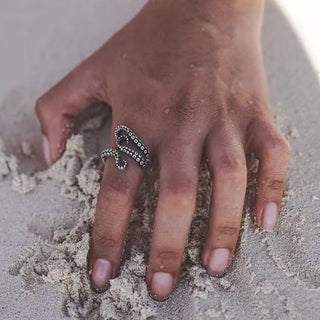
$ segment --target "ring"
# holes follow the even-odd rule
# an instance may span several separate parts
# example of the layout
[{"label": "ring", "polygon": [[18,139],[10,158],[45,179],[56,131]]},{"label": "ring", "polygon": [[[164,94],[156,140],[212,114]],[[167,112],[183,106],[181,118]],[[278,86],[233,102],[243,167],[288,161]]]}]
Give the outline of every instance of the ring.
[{"label": "ring", "polygon": [[[102,161],[105,161],[107,157],[112,156],[115,158],[117,168],[122,171],[126,169],[127,165],[127,161],[119,156],[121,152],[131,157],[138,164],[145,169],[149,165],[150,159],[150,154],[148,149],[131,129],[123,125],[119,125],[115,130],[115,137],[116,145],[117,149],[109,148],[103,150],[100,154]],[[130,142],[130,140],[135,149],[129,148]]]}]

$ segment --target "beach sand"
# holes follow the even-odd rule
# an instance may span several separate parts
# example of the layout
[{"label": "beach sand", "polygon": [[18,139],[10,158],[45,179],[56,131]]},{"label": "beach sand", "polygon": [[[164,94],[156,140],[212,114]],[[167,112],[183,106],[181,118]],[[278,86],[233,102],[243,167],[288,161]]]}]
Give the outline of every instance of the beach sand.
[{"label": "beach sand", "polygon": [[318,72],[311,64],[299,40],[278,8],[271,1],[267,4],[263,38],[263,45],[271,98],[277,117],[278,124],[289,140],[293,149],[279,226],[275,232],[263,232],[254,226],[252,207],[257,162],[248,156],[249,180],[241,234],[233,262],[223,278],[208,276],[200,263],[199,254],[206,233],[210,180],[206,168],[202,167],[196,209],[184,258],[180,282],[173,295],[164,302],[156,302],[149,297],[144,279],[152,231],[153,214],[156,203],[158,185],[149,176],[140,189],[132,216],[120,276],[112,281],[110,289],[104,295],[91,292],[86,267],[86,257],[102,166],[97,154],[107,144],[110,124],[110,110],[105,106],[97,106],[68,142],[67,149],[62,158],[50,168],[46,168],[41,156],[41,139],[39,127],[33,109],[36,98],[114,32],[140,8],[144,1],[111,1],[107,3],[72,0],[67,3],[43,3],[39,0],[6,4],[6,19],[0,23],[13,32],[0,57],[0,66],[3,71],[0,76],[0,202],[1,206],[0,245],[0,305],[3,319],[63,319],[69,317],[76,319],[168,319],[319,319],[320,309],[320,225],[318,212],[320,205],[320,139],[320,93]]}]

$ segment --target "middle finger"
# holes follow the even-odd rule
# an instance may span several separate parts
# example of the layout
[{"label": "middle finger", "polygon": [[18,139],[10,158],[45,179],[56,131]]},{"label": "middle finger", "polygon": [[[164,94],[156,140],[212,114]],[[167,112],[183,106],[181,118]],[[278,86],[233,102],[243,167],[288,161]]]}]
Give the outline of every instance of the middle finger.
[{"label": "middle finger", "polygon": [[160,171],[160,185],[158,205],[156,210],[152,242],[147,277],[147,282],[152,295],[155,299],[162,300],[166,299],[172,291],[178,281],[181,262],[191,223],[196,201],[197,185],[201,152],[198,145],[184,147],[180,150],[170,148],[166,151],[160,153],[159,157]]}]

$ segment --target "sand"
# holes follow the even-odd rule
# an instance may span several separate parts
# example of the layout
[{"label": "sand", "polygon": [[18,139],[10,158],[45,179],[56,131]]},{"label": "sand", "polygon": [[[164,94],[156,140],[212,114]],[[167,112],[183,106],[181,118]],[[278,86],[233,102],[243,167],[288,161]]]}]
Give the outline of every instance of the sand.
[{"label": "sand", "polygon": [[[72,224],[53,229],[52,234],[48,237],[42,237],[9,267],[9,274],[22,277],[25,289],[32,292],[40,285],[52,284],[64,295],[63,312],[73,319],[151,319],[157,317],[159,303],[149,297],[144,279],[152,229],[153,213],[156,205],[158,185],[157,181],[153,183],[150,174],[140,188],[132,216],[128,235],[127,252],[118,278],[111,280],[110,290],[103,294],[94,294],[90,287],[87,266],[87,253],[89,246],[89,238],[94,216],[94,211],[101,178],[102,163],[97,155],[87,157],[85,151],[84,135],[78,134],[72,136],[68,141],[66,150],[61,159],[47,170],[36,172],[31,175],[17,174],[17,161],[14,156],[1,155],[0,161],[8,166],[4,173],[13,175],[12,189],[23,194],[33,191],[37,188],[41,188],[49,178],[59,182],[61,196],[77,201],[79,205],[72,213],[75,218]],[[296,249],[303,250],[305,240],[301,234],[306,222],[306,217],[293,209],[287,211],[276,234],[265,233],[254,226],[252,213],[257,167],[257,162],[251,155],[248,159],[248,188],[241,235],[236,256],[231,271],[224,278],[214,278],[208,275],[200,264],[200,250],[207,227],[207,210],[210,193],[210,176],[205,165],[201,169],[196,209],[188,242],[185,252],[181,278],[182,284],[188,285],[189,297],[192,301],[193,313],[201,319],[236,319],[244,303],[254,319],[272,319],[281,316],[290,319],[301,319],[301,315],[295,305],[294,298],[283,293],[278,284],[261,276],[261,268],[257,266],[267,257],[282,274],[282,279],[303,286],[312,295],[319,292],[319,266],[309,262],[308,271],[306,261],[300,263],[301,255]],[[104,123],[101,121],[92,121],[84,125],[85,136],[95,133],[92,123]],[[285,209],[293,200],[294,192],[287,189],[283,203]],[[263,252],[256,251],[257,241],[263,245]],[[288,131],[288,138],[297,136],[293,131],[291,127]],[[239,296],[244,300],[239,305]]]},{"label": "sand", "polygon": [[[61,159],[47,170],[37,172],[30,176],[16,173],[16,167],[12,169],[13,178],[12,183],[12,189],[24,194],[32,191],[48,179],[53,179],[61,182],[61,195],[78,201],[81,205],[76,213],[77,219],[71,227],[58,228],[54,230],[50,238],[42,238],[33,246],[10,267],[10,275],[21,275],[27,290],[33,290],[42,283],[52,283],[62,292],[65,298],[64,305],[64,312],[73,319],[149,319],[157,314],[157,303],[149,297],[144,279],[146,268],[146,259],[149,248],[149,241],[151,237],[153,214],[157,199],[158,182],[153,183],[149,175],[139,191],[134,211],[131,218],[128,245],[130,249],[121,269],[121,276],[111,281],[110,289],[105,294],[95,294],[91,291],[87,268],[87,253],[89,246],[89,238],[94,216],[94,211],[101,178],[102,163],[98,156],[86,158],[83,135],[73,135],[68,141],[66,150]],[[202,318],[206,317],[213,318],[227,315],[227,309],[220,305],[202,310],[201,302],[208,301],[210,293],[214,293],[218,298],[217,290],[235,291],[236,287],[231,280],[223,278],[216,279],[209,276],[200,264],[200,249],[203,242],[207,226],[207,215],[208,201],[210,194],[210,177],[207,169],[204,165],[201,169],[196,211],[193,221],[189,241],[185,252],[182,277],[184,283],[188,283],[191,289],[191,294],[196,312]],[[240,246],[245,241],[252,219],[249,208],[255,187],[255,177],[257,162],[253,159],[248,159],[249,175],[247,207],[243,227],[244,232]],[[277,290],[269,282],[258,287],[255,282],[253,286],[257,292],[271,293]],[[1,160],[6,163],[10,172],[11,162],[16,163],[14,156],[7,156],[3,154]],[[250,272],[251,264],[249,259],[245,264],[244,268],[253,279],[254,274]],[[296,317],[295,309],[285,305],[285,311]],[[242,277],[237,279],[237,285],[244,282]]]},{"label": "sand", "polygon": [[[56,67],[62,65],[59,75],[65,74],[66,60],[72,65],[82,58],[105,37],[105,32],[93,39],[86,49],[77,48],[69,58],[57,56],[45,57],[40,69],[47,68],[42,84],[38,86],[16,86],[13,90],[5,91],[5,86],[0,87],[1,100],[0,137],[0,197],[2,222],[0,226],[1,261],[0,268],[0,301],[3,319],[63,319],[67,317],[74,319],[288,319],[319,319],[320,277],[319,209],[320,189],[320,172],[319,168],[320,142],[318,135],[320,128],[320,93],[318,77],[292,30],[274,5],[269,3],[267,8],[264,35],[264,51],[272,101],[277,113],[277,122],[290,141],[293,151],[279,226],[274,233],[263,232],[254,226],[252,214],[252,204],[255,181],[256,163],[252,157],[248,157],[249,181],[241,234],[234,259],[226,275],[220,279],[207,275],[199,261],[199,254],[206,232],[210,183],[207,169],[202,167],[196,209],[188,243],[185,251],[180,283],[172,296],[166,302],[156,302],[149,297],[144,279],[151,237],[154,209],[156,204],[158,184],[151,180],[151,173],[140,189],[132,216],[120,276],[112,281],[110,289],[104,294],[93,293],[90,289],[86,267],[86,257],[101,173],[102,164],[97,154],[106,144],[110,121],[105,105],[96,108],[103,115],[84,122],[68,142],[67,149],[62,158],[48,170],[41,157],[39,128],[32,109],[35,98],[49,85],[57,80]],[[107,30],[117,29],[110,21],[106,22],[99,4],[94,13],[99,24],[106,23]],[[72,30],[61,28],[61,32],[55,31],[55,41],[68,43]],[[88,4],[78,0],[79,14],[88,18]],[[53,4],[47,19],[61,12],[62,8]],[[74,25],[69,21],[76,18],[69,12],[67,19],[61,25]],[[34,8],[48,12],[39,2],[33,1]],[[28,81],[37,82],[38,76],[29,74]],[[82,44],[88,24],[77,41]],[[52,61],[55,67],[51,71],[48,61]],[[88,38],[92,39],[92,34],[87,33]],[[60,36],[66,32],[65,38]]]}]

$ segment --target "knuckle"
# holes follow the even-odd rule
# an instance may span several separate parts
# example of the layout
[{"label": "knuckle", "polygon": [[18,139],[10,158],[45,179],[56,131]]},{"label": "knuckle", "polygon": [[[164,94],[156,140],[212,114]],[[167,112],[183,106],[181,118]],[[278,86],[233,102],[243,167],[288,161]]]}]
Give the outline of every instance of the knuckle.
[{"label": "knuckle", "polygon": [[278,179],[272,178],[265,181],[262,181],[262,185],[274,191],[282,191],[284,189],[285,181],[281,179]]},{"label": "knuckle", "polygon": [[154,270],[158,270],[166,272],[166,271],[171,272],[175,272],[179,269],[181,262],[183,251],[176,248],[162,247],[160,248],[156,248],[156,249],[152,254],[150,261],[151,265],[152,265]]},{"label": "knuckle", "polygon": [[271,180],[270,182],[269,180],[268,187],[271,189],[275,191],[279,191],[283,190],[285,182],[281,180]]},{"label": "knuckle", "polygon": [[38,117],[41,118],[43,114],[45,109],[46,109],[47,104],[45,95],[41,96],[36,100],[35,106],[35,110]]},{"label": "knuckle", "polygon": [[217,235],[218,237],[221,236],[233,236],[237,234],[238,234],[239,230],[240,229],[234,226],[228,225],[220,225],[222,226],[217,226],[214,231]]},{"label": "knuckle", "polygon": [[51,102],[50,103],[51,99],[48,94],[49,93],[45,93],[45,94],[41,96],[36,100],[35,107],[35,111],[37,116],[41,123],[44,127],[50,124],[51,124],[53,119],[57,119],[61,120],[63,116],[63,114],[61,114],[61,110],[60,110],[56,107],[54,108]]},{"label": "knuckle", "polygon": [[163,197],[169,199],[178,205],[179,207],[184,208],[193,208],[196,198],[196,189],[189,186],[179,185],[174,189],[170,188],[165,188],[162,193]]},{"label": "knuckle", "polygon": [[221,169],[226,172],[235,173],[242,173],[244,172],[246,167],[243,161],[243,160],[236,156],[232,156],[228,155],[226,156],[224,156],[221,160]]},{"label": "knuckle", "polygon": [[180,259],[181,258],[181,254],[178,250],[168,249],[166,250],[160,250],[157,254],[157,259],[162,262],[167,261],[165,262],[172,261],[176,261]]},{"label": "knuckle", "polygon": [[176,203],[180,207],[185,207],[183,208],[192,207],[194,204],[196,199],[197,187],[197,178],[196,174],[191,174],[190,172],[184,173],[179,172],[175,172],[174,174],[165,176],[160,179],[160,186],[161,198],[169,200],[171,202]]},{"label": "knuckle", "polygon": [[97,246],[107,248],[117,248],[121,246],[121,241],[118,240],[118,239],[107,234],[102,230],[101,229],[97,229],[92,235],[92,239],[94,246]]},{"label": "knuckle", "polygon": [[255,142],[263,157],[272,158],[276,157],[280,154],[281,156],[289,159],[291,152],[291,148],[289,143],[286,139],[282,133],[276,126],[274,123],[264,119],[256,118],[252,123],[251,131],[254,136],[253,139]]},{"label": "knuckle", "polygon": [[269,136],[265,141],[265,153],[269,156],[273,157],[282,154],[280,155],[285,156],[289,157],[291,153],[291,148],[287,140],[281,135],[277,135],[275,136]]},{"label": "knuckle", "polygon": [[108,92],[106,84],[102,75],[101,69],[99,68],[89,59],[88,61],[84,61],[84,64],[82,64],[77,67],[79,68],[74,70],[73,76],[78,77],[78,73],[83,79],[87,79],[89,83],[87,87],[82,90],[86,90],[85,94],[90,95],[91,95],[100,99],[106,99],[108,96]]},{"label": "knuckle", "polygon": [[239,183],[245,181],[246,177],[247,171],[246,163],[244,157],[236,152],[226,152],[219,158],[218,163],[216,170],[214,171],[217,176],[221,175],[225,179],[227,178]]}]

